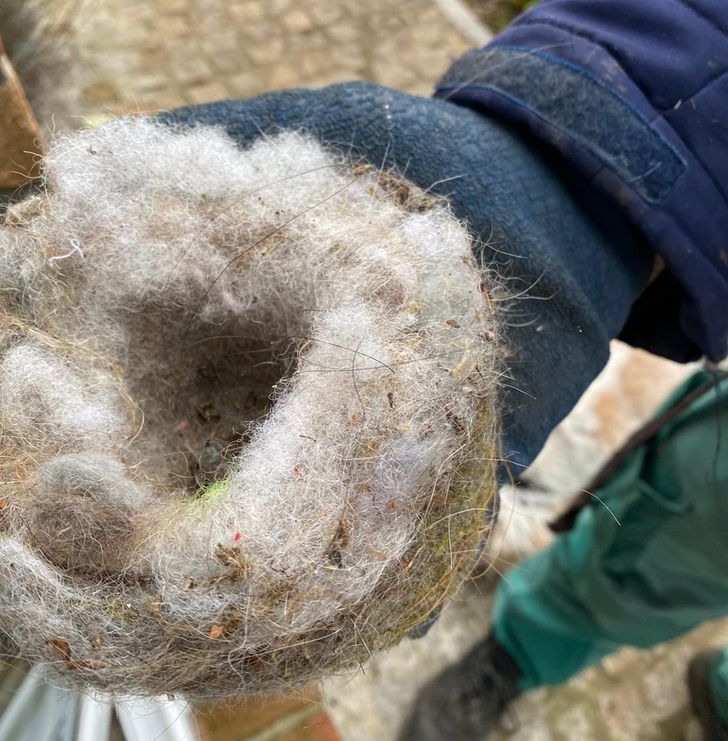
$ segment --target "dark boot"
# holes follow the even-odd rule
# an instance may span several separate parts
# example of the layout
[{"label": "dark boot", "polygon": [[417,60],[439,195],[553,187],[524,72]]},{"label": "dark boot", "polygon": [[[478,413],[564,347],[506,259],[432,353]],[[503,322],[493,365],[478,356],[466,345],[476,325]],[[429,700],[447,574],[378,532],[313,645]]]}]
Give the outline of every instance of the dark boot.
[{"label": "dark boot", "polygon": [[706,651],[696,656],[691,662],[688,668],[688,682],[693,708],[701,723],[706,741],[728,741],[728,725],[722,722],[713,704],[709,682],[711,663],[718,655],[718,651]]},{"label": "dark boot", "polygon": [[497,724],[504,709],[519,693],[517,683],[520,673],[512,658],[489,636],[474,647],[461,661],[442,672],[421,691],[399,737],[399,741],[481,741]]}]

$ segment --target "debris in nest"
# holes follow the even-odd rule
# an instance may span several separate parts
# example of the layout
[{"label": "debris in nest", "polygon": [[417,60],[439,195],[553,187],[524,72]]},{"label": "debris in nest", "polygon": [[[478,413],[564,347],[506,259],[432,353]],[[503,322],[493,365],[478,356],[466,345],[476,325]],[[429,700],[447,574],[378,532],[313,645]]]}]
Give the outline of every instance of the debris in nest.
[{"label": "debris in nest", "polygon": [[332,541],[327,550],[327,557],[331,564],[337,568],[341,568],[343,564],[342,550],[345,549],[349,542],[349,524],[343,516],[339,521],[337,528]]},{"label": "debris in nest", "polygon": [[228,569],[227,573],[219,577],[218,580],[224,580],[237,581],[245,578],[249,567],[245,560],[241,554],[241,548],[238,546],[226,546],[219,542],[215,548],[214,556],[217,561]]},{"label": "debris in nest", "polygon": [[343,558],[340,550],[334,548],[330,548],[328,552],[328,557],[331,564],[337,568],[341,568],[343,563]]},{"label": "debris in nest", "polygon": [[51,647],[56,655],[63,661],[70,662],[71,658],[71,650],[68,642],[57,638],[48,638],[48,643]]},{"label": "debris in nest", "polygon": [[209,640],[214,640],[218,638],[222,635],[224,631],[224,627],[219,625],[213,625],[210,629],[208,636]]},{"label": "debris in nest", "polygon": [[228,464],[224,454],[224,449],[221,443],[214,439],[208,439],[205,442],[200,453],[195,462],[194,469],[194,476],[197,487],[204,490],[215,482],[224,479],[226,475]]},{"label": "debris in nest", "polygon": [[71,648],[67,641],[57,638],[51,638],[47,641],[54,654],[70,668],[76,670],[96,670],[102,667],[100,664],[83,660],[77,660],[72,658]]},{"label": "debris in nest", "polygon": [[458,433],[463,433],[466,429],[462,422],[458,417],[458,416],[448,409],[445,413],[446,418],[454,430]]},{"label": "debris in nest", "polygon": [[206,423],[215,422],[219,422],[221,418],[220,412],[212,402],[206,402],[196,406],[195,409],[196,413],[200,420]]},{"label": "debris in nest", "polygon": [[[438,202],[436,197],[428,194],[423,190],[390,172],[380,171],[375,173],[377,180],[376,185],[369,190],[374,197],[380,189],[385,191],[399,205],[407,211],[415,213],[421,213],[430,210],[436,206]],[[361,174],[373,170],[372,165],[362,164],[354,168],[355,173]]]},{"label": "debris in nest", "polygon": [[179,434],[183,434],[189,427],[189,420],[185,419],[177,421],[173,428],[174,432]]}]

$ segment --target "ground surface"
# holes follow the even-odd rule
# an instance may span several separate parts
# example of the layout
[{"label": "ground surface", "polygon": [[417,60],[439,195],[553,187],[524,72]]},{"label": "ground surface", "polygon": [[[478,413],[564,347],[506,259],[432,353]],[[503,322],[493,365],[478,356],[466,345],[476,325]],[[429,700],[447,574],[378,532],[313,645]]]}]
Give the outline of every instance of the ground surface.
[{"label": "ground surface", "polygon": [[430,0],[307,0],[303,3],[292,0],[82,0],[76,15],[74,45],[79,62],[67,82],[80,90],[80,101],[72,113],[94,122],[106,116],[141,110],[152,110],[228,98],[246,97],[270,90],[294,86],[317,86],[354,79],[370,80],[408,92],[429,94],[437,77],[451,61],[469,47],[479,31],[474,26],[469,39],[448,21],[437,3]]},{"label": "ground surface", "polygon": [[[155,110],[225,98],[242,97],[289,86],[315,86],[351,79],[366,79],[414,93],[426,94],[451,60],[484,36],[483,30],[468,24],[467,17],[443,0],[99,0],[82,0],[67,40],[77,60],[65,78],[70,103],[55,110],[56,126],[96,123],[118,113]],[[337,734],[349,741],[385,741],[392,738],[415,688],[485,633],[491,586],[485,583],[467,590],[428,637],[420,642],[408,642],[368,665],[363,674],[327,683],[328,715],[312,690],[292,699],[233,706],[223,711],[201,710],[201,727],[209,741],[335,741]],[[534,693],[522,699],[512,710],[498,739],[583,741],[699,739],[688,709],[683,675],[687,659],[702,646],[728,639],[728,626],[707,625],[685,639],[649,652],[624,651],[563,687]],[[488,13],[513,3],[487,1]]]},{"label": "ground surface", "polygon": [[[679,640],[650,651],[623,650],[562,686],[529,693],[514,703],[503,720],[501,729],[488,737],[490,741],[700,741],[702,735],[688,705],[685,669],[688,660],[701,649],[728,643],[728,622],[707,624]],[[328,681],[325,688],[331,715],[346,741],[395,741],[397,727],[416,690],[442,667],[464,653],[485,631],[486,616],[492,603],[492,583],[486,581],[467,587],[426,638],[401,644],[389,653],[368,663],[361,674],[353,678]]]}]

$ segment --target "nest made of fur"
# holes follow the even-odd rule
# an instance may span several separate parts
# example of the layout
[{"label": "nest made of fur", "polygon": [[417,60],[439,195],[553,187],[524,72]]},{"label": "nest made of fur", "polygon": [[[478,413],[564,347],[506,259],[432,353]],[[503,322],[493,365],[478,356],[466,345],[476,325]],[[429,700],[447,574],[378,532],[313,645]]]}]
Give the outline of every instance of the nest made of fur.
[{"label": "nest made of fur", "polygon": [[400,639],[450,595],[474,562],[494,484],[496,326],[482,271],[473,262],[470,236],[443,204],[388,173],[346,161],[299,134],[285,133],[241,151],[223,132],[207,128],[179,131],[144,118],[131,118],[58,140],[45,161],[48,191],[10,210],[0,231],[0,402],[2,497],[0,544],[0,622],[18,655],[45,666],[65,684],[124,694],[182,693],[194,697],[270,691],[355,664]]}]

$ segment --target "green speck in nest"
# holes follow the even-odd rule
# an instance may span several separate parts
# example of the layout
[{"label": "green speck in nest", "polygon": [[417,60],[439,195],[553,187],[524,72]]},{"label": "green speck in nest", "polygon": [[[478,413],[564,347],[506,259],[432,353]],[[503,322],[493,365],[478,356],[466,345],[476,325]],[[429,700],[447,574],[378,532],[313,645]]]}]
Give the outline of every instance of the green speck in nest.
[{"label": "green speck in nest", "polygon": [[224,478],[213,482],[206,486],[202,486],[197,489],[197,495],[193,502],[195,506],[205,505],[212,502],[227,491],[230,483],[228,478]]}]

